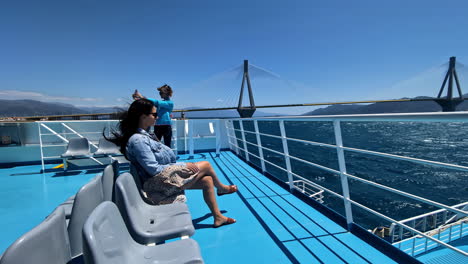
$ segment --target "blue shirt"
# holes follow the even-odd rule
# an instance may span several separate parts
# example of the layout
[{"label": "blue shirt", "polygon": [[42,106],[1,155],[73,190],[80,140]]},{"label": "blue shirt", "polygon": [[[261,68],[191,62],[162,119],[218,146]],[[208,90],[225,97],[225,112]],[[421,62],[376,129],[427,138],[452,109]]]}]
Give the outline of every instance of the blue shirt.
[{"label": "blue shirt", "polygon": [[172,111],[174,106],[173,102],[169,99],[170,100],[158,100],[151,98],[146,98],[151,101],[152,101],[155,106],[157,109],[158,118],[156,122],[156,125],[171,125],[171,119],[170,115]]},{"label": "blue shirt", "polygon": [[[158,174],[168,167],[168,166],[176,164],[176,157],[173,151],[159,141],[155,140],[155,136],[142,129],[138,129],[138,132],[131,136],[126,146],[127,156],[131,162],[139,164],[141,166],[136,166],[138,173],[146,179]],[[183,165],[186,163],[178,162],[177,165]],[[144,171],[140,171],[142,167]]]}]

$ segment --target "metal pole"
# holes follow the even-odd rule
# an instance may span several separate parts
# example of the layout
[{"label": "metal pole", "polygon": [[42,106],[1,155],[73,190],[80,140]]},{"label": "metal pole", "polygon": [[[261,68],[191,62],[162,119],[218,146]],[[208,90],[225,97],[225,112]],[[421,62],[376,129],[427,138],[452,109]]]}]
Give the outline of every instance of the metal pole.
[{"label": "metal pole", "polygon": [[39,135],[40,149],[41,158],[42,172],[46,171],[45,170],[44,160],[43,149],[42,138],[41,127],[40,122],[36,123],[38,124]]},{"label": "metal pole", "polygon": [[177,132],[177,124],[178,122],[172,119],[171,121],[172,137],[173,140],[172,141],[174,145],[174,146],[173,150],[175,155],[178,156],[178,142],[177,137],[178,139]]},{"label": "metal pole", "polygon": [[220,156],[221,142],[221,125],[221,121],[218,119],[216,122],[215,126],[216,140],[216,157],[218,157]]},{"label": "metal pole", "polygon": [[259,135],[258,121],[256,120],[254,120],[254,124],[255,132],[257,140],[258,149],[260,158],[262,172],[265,173],[266,171],[264,158],[263,151],[260,134]]},{"label": "metal pole", "polygon": [[189,143],[189,159],[194,158],[194,146],[193,129],[193,120],[188,120],[188,125]]},{"label": "metal pole", "polygon": [[342,138],[341,132],[340,121],[335,119],[333,122],[334,126],[335,140],[336,138],[337,153],[340,171],[340,176],[342,188],[344,203],[346,218],[349,231],[353,222],[353,218],[348,183],[345,158],[344,154]]},{"label": "metal pole", "polygon": [[294,182],[293,182],[291,165],[289,155],[289,151],[288,147],[286,134],[284,124],[284,120],[280,120],[279,123],[282,141],[283,148],[286,166],[288,177],[290,191],[292,191],[294,187]]},{"label": "metal pole", "polygon": [[187,144],[187,140],[189,128],[188,129],[189,125],[188,124],[189,120],[184,120],[184,153],[186,153],[188,148]]},{"label": "metal pole", "polygon": [[247,145],[245,137],[245,134],[243,126],[243,121],[241,120],[239,120],[240,127],[242,139],[245,153],[246,160],[249,161],[250,161],[248,152]]}]

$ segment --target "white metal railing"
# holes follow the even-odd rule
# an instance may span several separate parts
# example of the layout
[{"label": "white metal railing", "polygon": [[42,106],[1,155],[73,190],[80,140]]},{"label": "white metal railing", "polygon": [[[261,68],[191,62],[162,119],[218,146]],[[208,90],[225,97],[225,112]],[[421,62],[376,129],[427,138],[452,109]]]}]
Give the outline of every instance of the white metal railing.
[{"label": "white metal railing", "polygon": [[[61,159],[60,155],[65,151],[68,144],[68,139],[72,137],[84,137],[88,139],[93,151],[98,148],[97,143],[101,137],[105,127],[107,136],[111,136],[110,132],[117,124],[118,120],[81,120],[79,121],[37,121],[41,163],[43,172],[45,169],[45,160],[50,159]],[[210,148],[215,149],[217,155],[219,155],[223,144],[221,133],[221,120],[217,119],[211,120],[189,120],[179,121],[173,120],[172,131],[173,131],[172,142],[173,140],[172,148],[176,156],[180,150],[179,143],[184,145],[181,147],[186,150],[193,156],[196,149],[196,141],[206,139],[210,141],[214,141],[214,145],[210,143]],[[183,125],[182,135],[178,135],[178,125],[181,121]],[[60,147],[53,152],[48,150]],[[99,160],[95,160],[98,164],[102,164]]]},{"label": "white metal railing", "polygon": [[[429,236],[438,238],[437,240],[449,243],[456,240],[464,237],[468,235],[468,219],[466,218],[449,224],[439,227],[434,230],[429,231],[425,233]],[[439,245],[435,243],[422,236],[416,235],[401,240],[397,242],[393,243],[393,245],[408,253],[412,255],[417,255],[425,252],[435,248]]]},{"label": "white metal railing", "polygon": [[[463,220],[463,217],[456,213],[449,211],[445,209],[441,209],[423,214],[413,217],[398,221],[400,223],[406,224],[422,232],[426,232],[432,234],[439,233],[444,230],[449,226],[458,221]],[[391,242],[396,243],[410,237],[415,235],[411,232],[407,232],[394,223],[392,223],[390,227],[390,232]],[[465,211],[468,210],[468,202],[466,202],[451,206],[454,208],[458,208]]]},{"label": "white metal railing", "polygon": [[[68,144],[68,138],[72,136],[83,138],[87,138],[91,146],[94,150],[98,149],[97,143],[103,132],[103,127],[107,128],[108,134],[112,123],[116,124],[116,121],[108,120],[107,121],[101,120],[86,120],[81,121],[37,121],[38,126],[39,146],[40,148],[42,171],[45,171],[45,159],[60,159],[62,153],[51,155],[46,154],[46,149],[60,147],[60,149],[65,150]],[[77,129],[72,128],[73,124],[102,124],[105,126],[100,126],[100,131],[93,131],[83,130],[77,131]],[[99,165],[103,165],[103,163],[93,157],[89,157]],[[51,138],[59,139],[61,143],[56,142],[50,139]],[[44,140],[44,138],[50,138],[48,140]]]},{"label": "white metal railing", "polygon": [[[353,214],[351,204],[382,218],[402,229],[425,238],[427,240],[450,249],[468,257],[466,252],[451,245],[446,241],[440,240],[424,233],[405,222],[398,221],[365,206],[351,199],[349,193],[348,179],[351,178],[365,184],[375,187],[437,207],[463,217],[468,217],[468,211],[440,203],[368,180],[347,173],[344,152],[358,152],[392,159],[403,160],[421,164],[464,171],[468,171],[468,167],[459,165],[415,158],[355,148],[345,147],[343,144],[340,124],[344,121],[403,121],[444,122],[468,122],[468,113],[463,112],[455,113],[436,113],[402,114],[356,115],[299,117],[231,119],[226,123],[229,147],[239,155],[244,154],[247,161],[250,155],[260,160],[262,171],[266,171],[265,164],[269,164],[287,173],[290,190],[299,188],[295,185],[295,181],[299,180],[339,198],[343,199],[348,226],[353,223]],[[321,122],[325,121],[332,122],[333,126],[336,145],[322,143],[287,137],[284,125],[285,121]],[[340,171],[307,161],[289,154],[288,141],[295,141],[315,146],[319,146],[336,149],[339,168]],[[297,174],[292,171],[290,162],[291,158],[320,169],[339,175],[341,182],[342,194],[337,193],[315,183],[303,176]],[[259,130],[258,123],[264,121],[277,122],[280,129],[280,136],[267,133]],[[261,136],[280,139],[282,144],[283,152],[277,151],[262,145]],[[264,158],[264,150],[280,155],[285,161],[285,168]],[[243,123],[247,121],[253,122],[254,127],[253,131],[245,130]],[[245,134],[255,135],[257,140],[256,144],[246,140]],[[257,147],[259,156],[249,151],[248,145]],[[238,122],[238,128],[234,127],[234,122]],[[243,147],[238,146],[240,141]],[[414,255],[414,249],[410,254]]]}]

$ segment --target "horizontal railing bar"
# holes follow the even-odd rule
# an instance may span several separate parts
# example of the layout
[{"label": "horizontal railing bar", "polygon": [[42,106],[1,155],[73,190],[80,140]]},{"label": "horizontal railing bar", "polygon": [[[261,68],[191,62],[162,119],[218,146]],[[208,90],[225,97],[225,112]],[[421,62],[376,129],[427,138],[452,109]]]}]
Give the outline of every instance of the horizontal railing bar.
[{"label": "horizontal railing bar", "polygon": [[397,155],[379,152],[360,149],[347,147],[343,147],[343,149],[350,151],[368,154],[378,156],[386,157],[395,159],[400,160],[410,161],[413,162],[428,165],[432,165],[442,167],[464,171],[468,171],[468,167],[464,166],[446,163],[415,158]]},{"label": "horizontal railing bar", "polygon": [[49,156],[47,157],[42,157],[45,159],[50,159],[55,158],[53,159],[60,158],[62,157],[60,156]]},{"label": "horizontal railing bar", "polygon": [[249,154],[250,155],[256,158],[261,160],[262,159],[258,156],[250,152],[248,152]]},{"label": "horizontal railing bar", "polygon": [[234,128],[233,128],[235,131],[244,132],[252,134],[255,134],[255,132],[246,130],[245,129],[242,131],[238,129]]},{"label": "horizontal railing bar", "polygon": [[273,135],[259,132],[259,135],[264,136],[276,138],[281,139],[281,136]]},{"label": "horizontal railing bar", "polygon": [[395,220],[378,212],[350,199],[351,203],[373,214],[381,217],[386,220],[390,222],[393,222],[400,226],[420,235],[435,242],[453,250],[465,256],[468,256],[468,253],[465,252],[459,249],[432,237],[429,236],[411,227],[404,224],[399,223]]},{"label": "horizontal railing bar", "polygon": [[249,152],[247,151],[241,147],[239,146],[237,146],[233,143],[229,143],[232,145],[234,145],[234,147],[244,151],[245,152]]},{"label": "horizontal railing bar", "polygon": [[[343,198],[341,195],[334,192],[307,179],[293,172],[291,172],[294,176],[312,185],[317,188],[325,190],[330,193],[341,198]],[[293,156],[289,156],[292,158],[297,159],[310,164],[326,170],[328,170],[339,174],[340,173],[336,171],[320,165],[308,162],[304,160],[302,160]],[[287,169],[281,167],[265,159],[262,161],[266,162],[273,166],[274,166],[288,173]],[[284,154],[278,152],[262,146],[262,148],[267,150],[281,154],[284,156]],[[261,160],[262,160],[261,158],[254,154],[248,151],[246,152],[250,154],[248,155],[252,155]],[[245,151],[243,148],[239,147],[239,149],[241,149]],[[229,144],[233,145],[235,144],[231,143]],[[254,145],[256,144],[250,143]]]},{"label": "horizontal railing bar", "polygon": [[[276,138],[282,139],[281,138],[280,136],[268,134],[259,132],[258,134],[264,136]],[[255,132],[249,131],[244,130],[244,132],[247,132],[251,134],[256,134]],[[240,132],[243,132],[239,129],[237,129],[233,128],[233,130]]]},{"label": "horizontal railing bar", "polygon": [[248,144],[258,147],[258,145],[254,143],[252,143],[246,140],[245,142]]},{"label": "horizontal railing bar", "polygon": [[387,186],[372,182],[373,181],[366,180],[347,173],[344,174],[350,178],[351,178],[365,183],[394,193],[426,203],[437,207],[445,209],[452,212],[459,213],[465,216],[468,216],[468,212],[465,212],[437,202],[428,199],[415,195],[395,189]]},{"label": "horizontal railing bar", "polygon": [[[291,158],[302,162],[318,168],[331,172],[336,174],[340,174],[340,172],[336,170],[323,166],[318,164],[307,161],[294,156],[288,155],[287,156]],[[261,147],[261,148],[272,152],[280,155],[284,157],[286,156],[285,154],[278,151],[273,150],[269,148],[262,146]],[[251,143],[247,141],[246,142],[246,143],[259,147],[257,144]],[[242,142],[244,141],[242,139],[238,139]]]},{"label": "horizontal railing bar", "polygon": [[[308,183],[317,188],[325,190],[330,193],[341,198],[344,198],[341,195],[336,193],[309,180],[293,172],[291,172],[294,176]],[[316,164],[303,160],[300,159],[293,156],[289,156],[292,158],[305,162],[323,169],[331,171],[338,174],[340,173],[336,171],[320,165]],[[287,169],[281,167],[265,159],[263,159],[264,162],[266,162],[273,166],[274,166],[288,173]],[[262,146],[262,148],[270,151],[275,152],[284,156],[285,155],[281,153]],[[254,154],[248,151],[247,152],[247,153],[261,160],[261,158]],[[258,145],[245,141],[248,143],[253,145],[258,146]],[[242,142],[244,140],[238,139]],[[235,144],[229,143],[233,146]],[[241,149],[245,151],[245,150],[239,147]]]},{"label": "horizontal railing bar", "polygon": [[[424,217],[436,214],[446,211],[448,210],[444,209],[438,209],[438,210],[430,212],[420,215],[409,218],[402,220],[398,221],[401,223],[404,223],[408,221],[416,220]],[[468,204],[468,202],[465,202],[463,203],[451,206],[451,208],[456,208],[461,207]]]},{"label": "horizontal railing bar", "polygon": [[[102,134],[102,132],[80,132],[78,133],[85,134]],[[49,133],[42,133],[39,135],[43,136],[47,136],[52,135],[56,136],[55,134]],[[56,134],[65,135],[77,135],[74,133],[58,133]]]},{"label": "horizontal railing bar", "polygon": [[263,150],[264,149],[280,155],[284,157],[286,155],[284,153],[274,150],[271,149],[263,146],[261,146]]},{"label": "horizontal railing bar", "polygon": [[[92,123],[97,122],[103,122],[107,123],[111,122],[115,122],[116,123],[120,121],[118,120],[107,119],[105,120],[60,120],[42,121],[36,121],[34,122],[41,123],[74,123],[74,122],[78,123],[88,122]],[[64,117],[62,116],[45,116],[48,117],[53,117],[51,118],[58,117]],[[36,117],[23,117],[26,118],[38,118]],[[100,114],[95,114],[98,115]]]},{"label": "horizontal railing bar", "polygon": [[318,164],[308,161],[298,158],[294,156],[289,155],[290,158],[297,160],[310,165],[327,171],[337,174],[340,174],[340,171],[335,170]]},{"label": "horizontal railing bar", "polygon": [[271,162],[265,159],[263,161],[282,170],[285,172],[288,172],[287,169],[283,168],[282,167]]},{"label": "horizontal railing bar", "polygon": [[323,143],[311,141],[304,140],[300,139],[292,138],[287,138],[287,140],[289,140],[304,143],[317,146],[322,146],[336,149],[337,147],[334,145]]}]

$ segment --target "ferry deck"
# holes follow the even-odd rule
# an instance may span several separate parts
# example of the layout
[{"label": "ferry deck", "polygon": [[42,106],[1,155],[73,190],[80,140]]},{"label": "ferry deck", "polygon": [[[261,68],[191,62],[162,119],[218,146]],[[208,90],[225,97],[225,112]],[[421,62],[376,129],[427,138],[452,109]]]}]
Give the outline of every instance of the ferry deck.
[{"label": "ferry deck", "polygon": [[[239,191],[235,194],[218,197],[219,207],[225,215],[236,219],[237,223],[219,228],[212,228],[212,218],[199,190],[187,190],[188,204],[196,232],[192,238],[199,243],[204,263],[422,263],[462,263],[467,260],[465,255],[450,250],[449,254],[433,253],[417,259],[403,252],[405,245],[401,250],[357,225],[347,222],[347,218],[324,206],[296,188],[290,189],[291,185],[278,179],[256,167],[241,155],[236,155],[236,142],[228,140],[228,144],[216,142],[216,150],[203,152],[195,151],[193,141],[189,141],[189,154],[179,154],[179,161],[192,162],[206,160],[210,162],[223,182],[238,185]],[[0,200],[0,232],[2,236],[0,244],[1,253],[20,236],[40,223],[58,205],[77,192],[81,186],[102,172],[102,167],[65,171],[54,169],[59,163],[49,163],[41,165],[3,164],[0,170],[0,192],[3,196]],[[466,235],[468,231],[467,225],[462,223],[457,231],[460,235],[454,247],[466,251]],[[236,135],[234,126],[226,125],[227,129],[231,128],[231,138],[245,139],[245,135]],[[125,166],[121,166],[121,173],[128,170]],[[231,150],[222,147],[231,144]],[[194,133],[185,131],[192,138]],[[199,140],[204,137],[198,134]],[[189,125],[191,131],[193,127]]]}]

